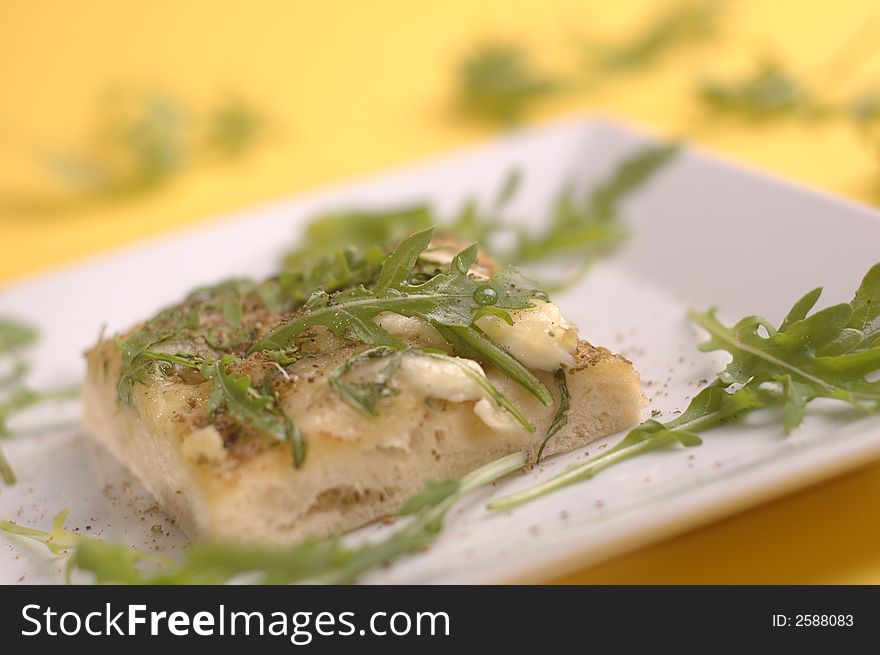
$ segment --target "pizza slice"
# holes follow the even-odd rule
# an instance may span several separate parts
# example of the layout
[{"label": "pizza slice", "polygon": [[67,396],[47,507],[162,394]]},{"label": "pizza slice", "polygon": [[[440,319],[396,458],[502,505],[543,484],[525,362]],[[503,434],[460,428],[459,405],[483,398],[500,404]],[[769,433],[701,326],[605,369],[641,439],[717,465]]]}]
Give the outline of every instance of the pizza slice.
[{"label": "pizza slice", "polygon": [[185,300],[113,339],[102,339],[89,353],[84,399],[88,431],[132,471],[192,538],[282,545],[343,532],[391,514],[428,481],[456,477],[510,452],[526,451],[531,460],[567,451],[639,423],[643,400],[638,375],[628,360],[580,339],[576,328],[535,284],[511,268],[501,268],[474,245],[467,247],[427,230],[405,239],[394,251],[351,249],[326,258],[308,270],[289,270],[260,283],[237,279],[194,291]]}]

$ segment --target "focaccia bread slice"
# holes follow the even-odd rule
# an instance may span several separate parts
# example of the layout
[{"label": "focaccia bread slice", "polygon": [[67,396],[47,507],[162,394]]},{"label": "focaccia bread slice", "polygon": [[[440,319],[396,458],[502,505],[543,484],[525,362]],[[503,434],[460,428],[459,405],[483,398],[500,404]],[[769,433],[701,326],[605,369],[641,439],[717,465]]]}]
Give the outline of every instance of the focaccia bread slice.
[{"label": "focaccia bread slice", "polygon": [[[509,311],[513,326],[489,312],[475,321],[481,332],[524,365],[553,395],[549,405],[491,364],[460,356],[435,327],[420,318],[383,312],[374,318],[376,324],[405,343],[405,348],[377,350],[350,334],[316,327],[301,336],[291,357],[256,349],[252,346],[286,315],[269,312],[266,291],[238,280],[194,293],[188,300],[115,340],[103,340],[87,354],[88,369],[83,398],[88,431],[131,470],[189,536],[216,540],[283,545],[342,532],[393,513],[429,480],[457,477],[504,454],[525,450],[533,461],[559,411],[562,379],[570,397],[564,425],[547,441],[544,456],[567,451],[639,423],[643,402],[638,375],[628,360],[578,339],[576,328],[564,320],[557,305],[535,298],[530,306]],[[296,430],[308,446],[306,456],[296,455],[295,440],[278,438],[277,425]],[[482,256],[471,269],[471,276],[488,276],[496,269],[492,261]],[[423,257],[434,267],[447,244],[435,244]],[[223,370],[220,379],[204,367],[209,361]],[[265,416],[248,414],[264,402]],[[294,303],[293,316],[309,311]],[[231,400],[224,406],[219,384]]]}]

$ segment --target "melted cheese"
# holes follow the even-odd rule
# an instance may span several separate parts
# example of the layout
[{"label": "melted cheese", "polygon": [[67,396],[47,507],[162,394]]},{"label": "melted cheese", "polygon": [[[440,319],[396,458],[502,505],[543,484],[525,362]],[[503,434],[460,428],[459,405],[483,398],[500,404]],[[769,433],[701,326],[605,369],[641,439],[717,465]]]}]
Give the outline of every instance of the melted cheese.
[{"label": "melted cheese", "polygon": [[[394,377],[395,383],[426,398],[432,398],[456,402],[476,401],[473,411],[486,425],[495,430],[507,430],[517,425],[505,410],[496,404],[486,391],[465,371],[456,363],[415,355],[407,355],[402,358],[400,367]],[[456,357],[459,363],[471,369],[480,376],[486,376],[478,363],[472,360]]]},{"label": "melted cheese", "polygon": [[191,433],[185,438],[181,446],[181,451],[184,457],[195,463],[204,461],[213,462],[223,461],[229,455],[224,447],[223,438],[212,424]]},{"label": "melted cheese", "polygon": [[549,371],[557,370],[561,365],[568,367],[572,366],[578,343],[577,328],[565,320],[558,306],[552,303],[533,299],[534,307],[510,312],[513,322],[513,326],[493,315],[484,316],[477,321],[477,325],[494,341],[498,343],[528,368]]}]

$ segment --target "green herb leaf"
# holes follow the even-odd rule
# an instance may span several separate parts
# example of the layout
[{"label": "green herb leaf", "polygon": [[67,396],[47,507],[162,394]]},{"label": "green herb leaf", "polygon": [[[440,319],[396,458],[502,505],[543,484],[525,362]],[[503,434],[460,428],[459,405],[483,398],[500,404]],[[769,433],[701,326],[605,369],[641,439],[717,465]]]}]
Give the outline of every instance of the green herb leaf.
[{"label": "green herb leaf", "polygon": [[215,154],[224,159],[237,159],[251,150],[264,134],[267,122],[265,117],[253,106],[238,98],[228,98],[218,105],[207,118],[206,134],[204,148],[207,152]]},{"label": "green herb leaf", "polygon": [[[396,243],[416,231],[426,229],[438,222],[432,210],[427,204],[416,204],[379,210],[351,210],[319,215],[310,220],[301,241],[301,245],[284,256],[284,271],[307,271],[326,261],[326,257],[336,257],[339,253],[351,250],[362,252],[391,243]],[[319,284],[326,289],[333,290],[327,284]],[[384,258],[384,252],[378,263]],[[311,290],[305,296],[311,295]]]},{"label": "green herb leaf", "polygon": [[5,355],[30,345],[36,341],[37,333],[35,329],[23,323],[0,317],[0,355]]},{"label": "green herb leaf", "polygon": [[29,154],[43,165],[49,185],[45,191],[29,193],[13,189],[0,189],[0,215],[29,216],[52,216],[92,208],[111,202],[130,201],[156,191],[195,166],[231,160],[243,156],[258,143],[265,121],[258,111],[238,100],[227,101],[205,115],[199,116],[178,99],[157,91],[140,93],[130,89],[115,88],[104,94],[94,113],[95,120],[83,151],[74,153],[38,151]]},{"label": "green herb leaf", "polygon": [[726,3],[721,0],[687,0],[668,7],[652,18],[633,36],[614,42],[604,42],[598,39],[587,40],[581,47],[585,71],[576,77],[541,70],[534,62],[531,53],[521,44],[499,42],[480,44],[461,61],[456,72],[456,109],[460,115],[509,127],[520,122],[540,100],[560,94],[588,90],[600,83],[647,68],[672,51],[715,35]]},{"label": "green herb leaf", "polygon": [[707,107],[713,111],[749,120],[768,120],[794,116],[820,117],[830,109],[817,99],[804,83],[780,63],[773,61],[762,61],[755,70],[739,79],[726,81],[710,78],[702,79],[698,85],[698,96]]},{"label": "green herb leaf", "polygon": [[527,52],[515,44],[489,43],[480,46],[465,58],[460,65],[458,75],[458,108],[464,115],[507,125],[518,123],[535,101],[559,91],[561,87],[560,81],[538,70],[531,61]]},{"label": "green herb leaf", "polygon": [[241,323],[243,310],[242,306],[247,296],[255,291],[257,285],[251,280],[247,278],[232,278],[219,283],[195,289],[188,294],[184,302],[194,304],[198,307],[198,311],[213,311],[221,314],[227,326],[236,326]]},{"label": "green herb leaf", "polygon": [[[257,290],[270,312],[276,314],[288,311],[305,301],[320,289],[330,292],[370,283],[377,277],[386,254],[382,248],[386,242],[378,242],[364,246],[353,245],[318,256],[310,251],[308,258],[300,251],[288,254],[282,273],[260,285]],[[314,249],[316,244],[303,246],[303,250]]]},{"label": "green herb leaf", "polygon": [[473,279],[466,274],[476,257],[476,247],[472,246],[459,253],[451,262],[448,273],[440,273],[422,282],[412,284],[406,279],[433,236],[433,228],[415,234],[405,239],[385,261],[375,287],[370,290],[362,286],[327,297],[269,331],[251,348],[251,352],[286,349],[308,328],[323,326],[340,336],[352,336],[368,345],[402,349],[405,345],[403,341],[390,335],[373,321],[374,316],[387,311],[409,317],[418,317],[441,329],[454,347],[467,340],[468,356],[479,355],[481,359],[493,363],[544,401],[552,397],[544,385],[520,363],[480,333],[473,325],[475,313],[482,307],[492,305],[505,309],[529,307],[531,298],[545,294],[530,281],[512,270],[502,271],[486,281]]},{"label": "green herb leaf", "polygon": [[565,372],[561,367],[554,374],[554,381],[556,382],[560,398],[558,407],[553,419],[548,429],[548,432],[537,453],[536,460],[536,464],[540,463],[546,446],[552,437],[563,427],[567,424],[567,420],[571,397],[567,386]]},{"label": "green herb leaf", "polygon": [[699,347],[702,351],[724,350],[731,354],[731,361],[712,384],[695,396],[684,413],[666,424],[648,420],[630,432],[620,443],[598,456],[574,465],[547,481],[492,503],[492,509],[508,509],[579,481],[587,479],[606,467],[644,452],[677,443],[688,447],[702,443],[697,433],[731,421],[749,412],[768,407],[781,407],[784,432],[789,433],[800,425],[810,402],[819,397],[845,402],[865,412],[880,412],[880,382],[868,381],[865,377],[880,370],[880,343],[877,338],[880,320],[880,263],[868,271],[852,301],[810,313],[819,298],[821,290],[813,290],[796,302],[778,329],[762,317],[748,316],[729,328],[716,319],[715,310],[690,313],[692,319],[709,334],[709,339]]},{"label": "green herb leaf", "polygon": [[524,264],[576,256],[580,259],[592,259],[620,243],[627,233],[620,220],[620,203],[635,191],[640,188],[678,154],[680,146],[674,143],[647,147],[624,159],[609,176],[597,184],[580,200],[571,185],[564,187],[556,202],[549,228],[541,234],[534,236],[525,231],[520,231],[517,245],[513,253],[504,258]]},{"label": "green herb leaf", "polygon": [[134,584],[144,584],[149,580],[150,570],[142,568],[145,563],[162,572],[171,570],[177,566],[173,560],[121,544],[110,543],[69,531],[64,527],[70,510],[65,508],[54,517],[51,530],[44,531],[18,525],[9,521],[0,520],[0,532],[29,538],[44,544],[54,556],[67,556],[67,575],[69,583],[72,572],[77,569],[88,571],[93,574],[97,583]]},{"label": "green herb leaf", "polygon": [[[0,401],[0,439],[11,436],[11,432],[8,423],[13,416],[40,404],[63,401],[79,397],[79,387],[75,387],[35,391],[24,386],[17,386]],[[10,485],[16,483],[16,477],[1,448],[0,451],[0,476],[6,484]]]},{"label": "green herb leaf", "polygon": [[642,31],[629,40],[616,43],[600,44],[589,49],[591,67],[596,69],[595,74],[618,74],[642,69],[652,64],[671,51],[693,42],[706,39],[716,34],[724,3],[718,0],[688,0],[665,8],[663,12],[651,19]]},{"label": "green herb leaf", "polygon": [[280,441],[291,441],[295,464],[298,468],[303,463],[306,453],[306,443],[302,434],[280,407],[274,394],[256,389],[252,385],[249,377],[239,377],[228,370],[228,366],[234,362],[234,358],[227,356],[220,360],[203,364],[201,368],[202,375],[213,383],[208,403],[208,411],[214,414],[221,410],[229,413],[234,419],[258,432],[272,437]]},{"label": "green herb leaf", "polygon": [[[389,387],[387,383],[391,377],[399,368],[403,351],[383,346],[379,346],[360,353],[348,359],[331,373],[328,379],[330,386],[335,389],[348,404],[370,416],[377,416],[375,405],[380,399],[394,394],[395,390]],[[353,383],[344,381],[343,376],[359,363],[372,359],[387,358],[387,364],[384,368],[377,372],[373,379],[366,382]]]},{"label": "green herb leaf", "polygon": [[412,496],[397,513],[401,516],[406,516],[415,514],[427,507],[434,506],[448,498],[459,491],[461,484],[459,479],[451,478],[440,481],[431,481],[427,483],[424,489]]},{"label": "green herb leaf", "polygon": [[[677,143],[647,147],[626,158],[605,178],[584,192],[577,192],[574,184],[566,184],[557,197],[549,229],[535,236],[503,218],[502,212],[521,184],[521,175],[515,169],[506,177],[490,207],[482,209],[474,199],[467,199],[458,213],[451,217],[439,216],[426,204],[391,209],[341,213],[318,216],[309,223],[303,244],[288,254],[280,280],[263,284],[281,298],[281,284],[285,285],[287,297],[302,302],[320,287],[329,292],[372,282],[377,274],[384,254],[380,248],[413,232],[435,225],[440,233],[448,233],[461,239],[477,241],[494,257],[500,261],[525,265],[576,259],[585,267],[597,257],[619,244],[626,235],[621,219],[620,204],[648,182],[673,159],[679,150]],[[341,254],[351,252],[350,259],[368,248],[379,251],[372,257],[370,266],[347,263]],[[513,237],[512,243],[502,248],[495,245],[509,234]],[[567,282],[578,279],[575,274]]]},{"label": "green herb leaf", "polygon": [[[0,360],[12,360],[9,369],[0,380],[0,439],[11,436],[9,421],[12,417],[42,403],[55,402],[77,397],[79,388],[50,389],[35,391],[24,385],[24,378],[29,366],[18,358],[18,351],[34,343],[38,336],[36,330],[18,321],[0,318]],[[1,447],[0,450],[0,478],[9,485],[16,483],[16,476]]]},{"label": "green herb leaf", "polygon": [[[433,227],[416,233],[402,241],[398,246],[384,261],[378,279],[373,288],[373,293],[380,294],[393,288],[397,289],[405,282],[412,271],[420,255],[428,248],[434,233]],[[466,275],[468,270],[475,260],[476,253],[472,246],[468,264],[460,272]]]}]

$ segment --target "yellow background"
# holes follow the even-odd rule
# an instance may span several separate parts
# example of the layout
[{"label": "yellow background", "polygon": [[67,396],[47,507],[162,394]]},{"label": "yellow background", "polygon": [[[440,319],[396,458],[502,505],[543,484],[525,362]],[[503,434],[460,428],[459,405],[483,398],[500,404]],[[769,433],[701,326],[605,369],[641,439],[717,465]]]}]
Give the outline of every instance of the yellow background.
[{"label": "yellow background", "polygon": [[[39,169],[25,153],[46,145],[76,149],[89,125],[98,92],[116,82],[162,88],[194,107],[206,107],[229,91],[239,93],[270,113],[270,137],[247,161],[194,169],[144,199],[59,216],[0,218],[0,282],[16,279],[133,240],[202,221],[226,211],[488,138],[493,131],[452,119],[449,109],[455,62],[479,39],[506,38],[532,46],[540,64],[561,69],[572,66],[571,43],[583,32],[617,39],[633,32],[656,5],[643,1],[589,2],[534,0],[354,1],[155,1],[149,2],[0,0],[0,188],[40,189]],[[827,63],[873,14],[873,1],[733,0],[721,37],[666,58],[655,70],[610,83],[588,96],[565,96],[541,103],[536,121],[578,112],[599,111],[644,125],[661,134],[686,134],[704,146],[738,160],[846,196],[871,201],[880,187],[880,157],[842,125],[790,123],[757,127],[710,123],[694,106],[692,88],[696,74],[734,72],[748,66],[757,54],[777,54],[833,93],[880,77],[880,59],[867,61],[846,82],[828,76]],[[835,481],[565,578],[565,582],[642,583],[880,583],[880,512],[876,511],[880,480],[880,466],[873,465]]]}]

